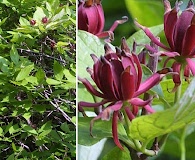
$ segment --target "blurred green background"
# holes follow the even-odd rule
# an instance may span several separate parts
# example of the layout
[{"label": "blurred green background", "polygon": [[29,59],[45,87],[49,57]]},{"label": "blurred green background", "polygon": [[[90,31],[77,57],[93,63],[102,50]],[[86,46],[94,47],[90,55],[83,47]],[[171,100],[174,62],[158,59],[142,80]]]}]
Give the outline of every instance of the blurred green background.
[{"label": "blurred green background", "polygon": [[[137,19],[139,23],[143,25],[148,27],[158,25],[163,23],[164,8],[162,0],[120,0],[122,1],[114,0],[103,0],[102,3],[104,9],[105,19],[105,26],[104,31],[109,30],[115,20],[122,19],[120,18],[127,15],[129,19],[128,22],[118,26],[114,32],[115,38],[112,44],[118,46],[120,45],[120,41],[122,37],[129,37],[139,29],[135,27],[133,20]],[[180,160],[180,150],[179,145],[181,134],[180,130],[173,133],[168,136],[167,142],[162,148],[162,152],[156,157],[150,158],[153,160]],[[186,134],[186,160],[195,160],[195,154],[194,150],[195,146],[195,124],[191,124]],[[185,9],[187,5],[189,0],[183,0],[183,4],[180,6],[181,10]],[[166,41],[163,32],[160,39],[166,43]],[[170,0],[171,6],[174,7],[176,0]]]}]

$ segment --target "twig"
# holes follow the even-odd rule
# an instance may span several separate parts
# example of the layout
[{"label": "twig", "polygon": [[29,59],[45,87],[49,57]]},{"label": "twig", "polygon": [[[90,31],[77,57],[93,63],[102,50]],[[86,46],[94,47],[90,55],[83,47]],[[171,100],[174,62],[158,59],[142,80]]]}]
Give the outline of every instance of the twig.
[{"label": "twig", "polygon": [[66,65],[66,61],[62,59],[57,58],[46,54],[44,53],[35,52],[31,50],[27,49],[17,48],[17,50],[21,53],[26,53],[29,55],[27,56],[40,57],[45,57],[50,59],[57,60],[59,62],[63,63],[64,67]]},{"label": "twig", "polygon": [[[49,101],[51,105],[53,105],[56,109],[60,111],[65,119],[70,122],[74,124],[75,126],[76,124],[72,122],[70,117],[57,105],[52,101]],[[50,99],[47,93],[44,91],[45,95],[44,93],[45,98]]]}]

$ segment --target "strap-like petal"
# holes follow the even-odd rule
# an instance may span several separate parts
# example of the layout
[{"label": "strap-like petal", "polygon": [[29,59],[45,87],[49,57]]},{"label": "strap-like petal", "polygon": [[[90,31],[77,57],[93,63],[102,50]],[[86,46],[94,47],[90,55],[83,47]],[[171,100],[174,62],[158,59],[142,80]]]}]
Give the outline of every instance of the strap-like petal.
[{"label": "strap-like petal", "polygon": [[195,76],[195,62],[189,58],[186,58],[186,60],[191,71],[194,76]]},{"label": "strap-like petal", "polygon": [[104,98],[104,95],[95,89],[91,84],[86,78],[82,78],[78,77],[78,80],[81,81],[86,88],[91,94],[99,97]]},{"label": "strap-like petal", "polygon": [[140,84],[139,89],[135,92],[134,97],[136,97],[147,91],[157,84],[159,83],[163,76],[162,75],[158,73],[154,73],[152,76],[147,79],[142,83]]},{"label": "strap-like petal", "polygon": [[195,48],[195,16],[194,14],[193,20],[191,26],[189,26],[185,35],[183,42],[182,55],[185,56],[189,56],[191,53],[192,55],[192,53]]},{"label": "strap-like petal", "polygon": [[118,111],[114,111],[113,115],[112,124],[112,129],[113,139],[116,145],[122,150],[124,150],[124,149],[121,144],[118,137],[117,125],[118,123]]},{"label": "strap-like petal", "polygon": [[[186,10],[182,12],[177,21],[177,23],[175,27],[174,40],[174,45],[175,47],[174,51],[179,52],[181,55],[182,51],[182,47],[185,34],[188,28],[191,23],[192,18],[194,14],[195,13],[190,12],[192,11]],[[190,41],[186,42],[189,43],[189,42]],[[184,47],[183,51],[185,49]]]},{"label": "strap-like petal", "polygon": [[135,83],[136,83],[135,79],[135,75],[131,74],[130,71],[131,67],[129,65],[128,69],[127,67],[123,73],[122,72],[121,79],[121,88],[123,99],[126,100],[131,99],[133,97],[135,90]]},{"label": "strap-like petal", "polygon": [[132,98],[129,102],[133,105],[140,106],[144,106],[148,105],[151,101],[153,99],[149,99],[145,101],[139,98]]}]

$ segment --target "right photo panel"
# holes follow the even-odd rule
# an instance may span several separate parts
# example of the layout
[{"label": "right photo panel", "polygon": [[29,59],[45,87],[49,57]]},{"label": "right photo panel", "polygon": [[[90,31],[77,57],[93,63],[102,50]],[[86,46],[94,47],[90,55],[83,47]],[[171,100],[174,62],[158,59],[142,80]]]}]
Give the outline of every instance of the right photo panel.
[{"label": "right photo panel", "polygon": [[143,0],[78,0],[77,5],[77,114],[78,121],[77,134],[77,160],[180,160],[195,160],[195,154],[194,149],[195,129],[195,53],[195,11],[194,0],[185,0],[179,2],[175,0],[153,0],[149,1]]}]

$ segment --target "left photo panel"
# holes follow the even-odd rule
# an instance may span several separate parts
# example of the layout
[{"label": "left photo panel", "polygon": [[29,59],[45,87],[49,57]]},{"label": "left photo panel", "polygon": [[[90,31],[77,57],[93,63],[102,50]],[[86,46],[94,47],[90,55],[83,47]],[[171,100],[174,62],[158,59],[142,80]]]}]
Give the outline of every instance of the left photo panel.
[{"label": "left photo panel", "polygon": [[7,0],[5,1],[0,1],[0,6],[1,10],[0,15],[0,160],[15,160],[19,159],[30,160],[30,159],[37,160],[76,160],[76,0],[45,0],[41,1],[37,0],[26,1],[16,0]]}]

